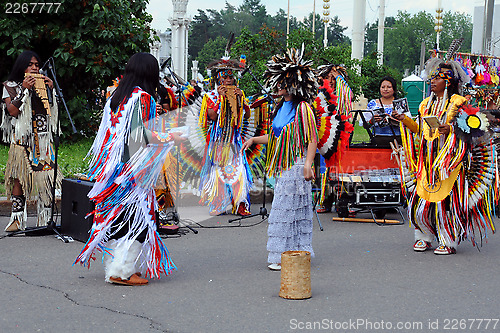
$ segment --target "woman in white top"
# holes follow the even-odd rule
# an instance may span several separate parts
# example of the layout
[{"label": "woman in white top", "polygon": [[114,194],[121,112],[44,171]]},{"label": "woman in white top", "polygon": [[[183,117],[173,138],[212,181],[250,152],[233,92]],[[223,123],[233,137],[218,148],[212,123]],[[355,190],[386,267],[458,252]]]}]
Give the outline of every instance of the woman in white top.
[{"label": "woman in white top", "polygon": [[[373,99],[368,103],[367,108],[368,112],[364,113],[365,119],[372,127],[373,133],[375,135],[400,135],[399,125],[390,125],[390,122],[384,120],[385,117],[390,117],[386,119],[393,119],[391,115],[393,111],[393,106],[392,102],[397,98],[397,85],[395,79],[389,76],[385,76],[380,80],[379,85],[380,97],[377,99]],[[383,109],[385,113],[385,116],[377,113],[378,109]],[[411,114],[406,114],[411,118]]]}]

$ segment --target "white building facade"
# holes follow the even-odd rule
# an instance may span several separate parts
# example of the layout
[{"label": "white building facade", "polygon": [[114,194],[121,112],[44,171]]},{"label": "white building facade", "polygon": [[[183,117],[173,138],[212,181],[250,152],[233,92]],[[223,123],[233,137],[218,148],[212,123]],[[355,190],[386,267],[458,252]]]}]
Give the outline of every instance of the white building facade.
[{"label": "white building facade", "polygon": [[[475,4],[473,18],[473,23],[472,44],[471,49],[472,53],[477,54],[482,54],[496,56],[500,56],[500,5],[495,5],[493,12],[493,20],[492,24],[491,41],[489,44],[489,48],[487,52],[483,52],[483,37],[485,33],[485,20],[484,1],[476,1]],[[478,3],[482,3],[482,5],[478,5]]]},{"label": "white building facade", "polygon": [[173,71],[182,78],[187,79],[188,67],[187,69],[188,51],[188,30],[191,19],[187,15],[187,8],[188,0],[172,0],[173,6],[173,17],[169,19],[171,26],[171,51]]}]

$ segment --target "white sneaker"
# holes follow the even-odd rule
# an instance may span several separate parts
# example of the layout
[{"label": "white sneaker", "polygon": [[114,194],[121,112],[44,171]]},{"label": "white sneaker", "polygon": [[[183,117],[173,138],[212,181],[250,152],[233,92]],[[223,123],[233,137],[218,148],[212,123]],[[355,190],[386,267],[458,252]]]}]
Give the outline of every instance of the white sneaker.
[{"label": "white sneaker", "polygon": [[281,264],[278,264],[274,263],[269,265],[268,264],[268,268],[271,270],[276,271],[280,271],[281,269]]}]

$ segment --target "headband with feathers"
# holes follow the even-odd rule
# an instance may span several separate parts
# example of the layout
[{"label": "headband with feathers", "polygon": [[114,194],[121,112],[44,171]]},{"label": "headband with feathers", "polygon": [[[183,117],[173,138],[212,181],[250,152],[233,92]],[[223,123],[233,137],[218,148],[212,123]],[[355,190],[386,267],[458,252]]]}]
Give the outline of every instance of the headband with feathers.
[{"label": "headband with feathers", "polygon": [[225,52],[224,56],[220,59],[215,60],[211,62],[207,65],[207,69],[216,72],[220,70],[231,70],[235,71],[240,71],[245,69],[245,65],[240,60],[230,59],[230,52],[231,48],[234,43],[234,33],[231,34],[226,45]]},{"label": "headband with feathers", "polygon": [[316,70],[317,77],[326,78],[332,69],[336,71],[346,80],[348,79],[348,75],[346,70],[344,66],[342,65],[336,65],[331,63],[325,59],[321,59],[328,63],[327,64],[319,66]]},{"label": "headband with feathers", "polygon": [[427,61],[425,67],[425,75],[424,79],[431,79],[432,77],[431,73],[435,71],[442,64],[449,64],[452,68],[454,78],[459,81],[459,86],[463,85],[469,82],[470,78],[465,72],[460,64],[456,61],[452,60],[454,58],[464,39],[460,38],[461,39],[454,39],[449,48],[446,55],[444,60],[437,57],[432,58]]},{"label": "headband with feathers", "polygon": [[303,60],[304,48],[303,43],[301,50],[291,48],[283,55],[274,55],[270,61],[266,64],[267,68],[264,73],[264,77],[267,87],[276,91],[279,85],[286,89],[289,94],[310,103],[315,96],[318,85],[316,81],[312,67],[312,61]]}]

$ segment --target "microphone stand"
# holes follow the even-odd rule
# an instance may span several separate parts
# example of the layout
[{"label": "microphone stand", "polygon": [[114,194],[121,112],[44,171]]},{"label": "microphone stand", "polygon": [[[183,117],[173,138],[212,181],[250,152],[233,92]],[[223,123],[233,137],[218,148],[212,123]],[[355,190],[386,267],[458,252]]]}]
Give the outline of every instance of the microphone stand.
[{"label": "microphone stand", "polygon": [[[170,219],[167,219],[167,221],[172,220],[177,225],[180,221],[180,217],[177,211],[176,203],[179,199],[180,195],[180,184],[179,180],[180,176],[179,157],[180,151],[179,147],[176,147],[176,163],[177,167],[176,174],[176,195],[175,193],[176,198],[174,201],[174,210]],[[176,113],[177,121],[177,125],[179,120],[179,116],[182,111],[182,94],[181,85],[177,77],[173,72],[171,68],[168,64],[169,57],[162,66],[166,66],[170,73],[172,77],[177,88],[178,102],[177,115]],[[184,222],[184,226],[185,226],[195,234],[199,232]]]},{"label": "microphone stand", "polygon": [[[263,188],[262,205],[260,208],[259,213],[245,216],[241,216],[237,218],[231,219],[227,222],[231,223],[235,221],[240,221],[244,219],[251,218],[257,216],[261,216],[263,220],[269,216],[266,206],[266,189],[267,175],[264,169],[263,184]],[[267,91],[257,78],[255,76],[249,66],[248,71],[251,75],[255,82],[257,82],[261,89],[262,93],[267,94],[266,98],[268,102],[272,102],[276,106],[276,102],[273,98]],[[269,123],[269,116],[268,114],[266,120],[268,126]]]},{"label": "microphone stand", "polygon": [[[8,236],[12,236],[23,233],[26,235],[39,235],[47,232],[54,233],[65,243],[69,243],[69,238],[63,235],[58,231],[54,217],[55,213],[55,193],[57,182],[58,165],[59,135],[59,112],[56,113],[56,130],[53,141],[55,158],[54,159],[54,172],[51,193],[51,216],[46,226],[28,228],[8,234]],[[73,122],[64,99],[62,91],[59,86],[53,66],[53,58],[50,58],[47,62],[53,81],[56,92],[56,99],[63,104],[72,127],[73,133],[77,133],[76,129]]]}]

